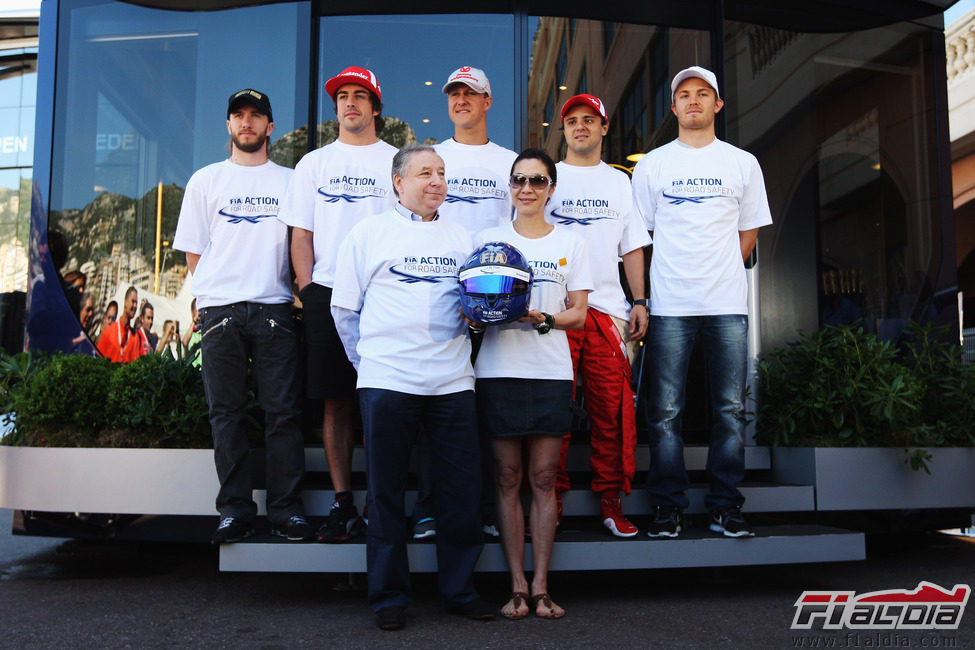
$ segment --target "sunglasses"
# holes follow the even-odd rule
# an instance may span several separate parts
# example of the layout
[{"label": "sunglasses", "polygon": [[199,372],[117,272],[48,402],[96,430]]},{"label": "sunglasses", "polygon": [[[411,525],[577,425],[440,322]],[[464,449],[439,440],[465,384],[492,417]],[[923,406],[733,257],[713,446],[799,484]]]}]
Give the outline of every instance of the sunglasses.
[{"label": "sunglasses", "polygon": [[523,174],[512,174],[509,179],[509,185],[514,188],[523,187],[527,182],[532,189],[543,189],[548,187],[552,182],[550,178],[541,174],[533,174],[529,175]]}]

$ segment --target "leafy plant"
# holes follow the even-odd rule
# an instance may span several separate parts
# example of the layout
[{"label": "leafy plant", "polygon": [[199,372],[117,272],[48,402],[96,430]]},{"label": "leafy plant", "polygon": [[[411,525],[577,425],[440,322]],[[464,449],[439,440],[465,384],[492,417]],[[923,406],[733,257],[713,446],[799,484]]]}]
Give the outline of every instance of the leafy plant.
[{"label": "leafy plant", "polygon": [[13,402],[16,394],[24,388],[34,375],[39,370],[50,360],[47,354],[28,350],[14,355],[9,355],[4,351],[0,351],[0,424],[6,425],[11,421],[13,413]]},{"label": "leafy plant", "polygon": [[[911,326],[906,344],[900,349],[855,325],[828,326],[774,351],[759,364],[762,391],[757,424],[757,440],[763,444],[794,446],[889,446],[911,448],[975,444],[971,423],[975,420],[975,366],[966,366],[961,360],[959,346],[947,342],[946,328]],[[928,470],[929,453],[917,448],[908,457],[912,468]]]},{"label": "leafy plant", "polygon": [[108,404],[112,414],[109,431],[101,438],[102,446],[170,447],[210,447],[210,434],[207,405],[200,371],[188,361],[173,358],[171,354],[150,354],[116,368],[111,378],[108,389]]},{"label": "leafy plant", "polygon": [[14,393],[10,406],[16,415],[14,439],[8,442],[40,446],[92,446],[98,433],[103,429],[108,419],[107,392],[112,369],[109,361],[84,355],[60,354],[53,357],[34,373],[27,372],[23,386]]},{"label": "leafy plant", "polygon": [[930,325],[924,326],[912,325],[909,331],[909,342],[906,347],[906,362],[927,388],[921,405],[922,421],[914,436],[917,443],[932,446],[975,446],[975,365],[966,365],[961,358],[961,349],[959,345],[946,343],[948,336],[947,327],[937,327]]}]

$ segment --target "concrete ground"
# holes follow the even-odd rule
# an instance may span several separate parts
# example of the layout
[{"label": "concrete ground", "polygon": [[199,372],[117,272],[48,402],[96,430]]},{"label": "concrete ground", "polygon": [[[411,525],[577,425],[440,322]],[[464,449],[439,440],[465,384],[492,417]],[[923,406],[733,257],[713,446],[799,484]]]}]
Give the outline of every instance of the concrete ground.
[{"label": "concrete ground", "polygon": [[[913,589],[923,580],[949,589],[957,584],[975,584],[975,540],[937,534],[870,541],[866,562],[733,568],[555,573],[550,579],[551,594],[568,610],[565,619],[552,621],[530,618],[520,621],[474,622],[441,613],[434,576],[415,576],[415,600],[407,628],[399,632],[379,632],[365,601],[364,577],[341,574],[220,574],[215,547],[170,544],[88,543],[11,535],[11,511],[0,509],[0,615],[3,647],[162,647],[255,648],[314,647],[361,648],[609,648],[975,647],[975,612],[964,613],[959,630],[809,631],[790,630],[796,600],[804,590],[852,590],[858,593],[887,589]],[[482,574],[475,581],[485,599],[500,606],[508,591],[506,575]]]}]

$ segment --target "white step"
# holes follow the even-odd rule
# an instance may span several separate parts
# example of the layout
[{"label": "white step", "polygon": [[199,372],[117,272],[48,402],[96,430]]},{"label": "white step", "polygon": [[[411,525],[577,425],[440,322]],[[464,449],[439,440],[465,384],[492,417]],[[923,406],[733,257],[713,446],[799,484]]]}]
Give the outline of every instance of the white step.
[{"label": "white step", "polygon": [[[746,485],[739,486],[746,499],[745,512],[809,512],[815,509],[814,488],[810,486]],[[583,516],[599,514],[599,497],[588,490],[570,490],[563,496],[564,516]],[[327,516],[335,493],[330,489],[309,489],[302,492],[306,514],[311,517]],[[644,489],[634,489],[630,495],[622,497],[623,512],[629,515],[649,515],[652,510],[648,495]],[[704,500],[707,489],[702,486],[692,486],[688,492],[690,504],[686,512],[690,514],[705,513]],[[408,490],[405,499],[406,512],[411,513],[417,497],[415,490]],[[361,512],[367,493],[363,490],[354,490],[354,501]],[[263,490],[254,490],[254,497],[264,515],[265,494]]]},{"label": "white step", "polygon": [[[768,447],[758,446],[745,446],[745,453],[746,470],[766,470],[771,468],[770,452]],[[567,459],[567,467],[570,472],[578,472],[589,471],[589,462],[590,448],[584,444],[575,444],[570,447]],[[685,465],[688,471],[705,471],[708,448],[704,446],[686,446],[684,449]],[[306,472],[328,472],[328,466],[322,447],[305,447]],[[635,457],[637,471],[646,471],[649,465],[649,449],[647,445],[637,445]],[[360,445],[354,449],[352,468],[353,472],[365,472],[365,451]],[[415,458],[412,458],[410,468],[415,472]]]},{"label": "white step", "polygon": [[[551,569],[555,571],[632,569],[786,564],[864,560],[865,556],[864,534],[816,525],[756,526],[757,537],[746,539],[729,539],[705,530],[686,530],[679,538],[671,540],[651,540],[642,535],[628,539],[613,538],[604,530],[559,530],[553,551]],[[220,571],[364,573],[366,569],[366,544],[361,540],[344,544],[293,543],[268,536],[220,546]],[[408,544],[411,572],[436,572],[435,543],[424,541]],[[486,544],[476,569],[480,572],[506,572],[507,568],[500,543],[492,542]],[[530,542],[526,547],[526,569],[531,570]]]}]

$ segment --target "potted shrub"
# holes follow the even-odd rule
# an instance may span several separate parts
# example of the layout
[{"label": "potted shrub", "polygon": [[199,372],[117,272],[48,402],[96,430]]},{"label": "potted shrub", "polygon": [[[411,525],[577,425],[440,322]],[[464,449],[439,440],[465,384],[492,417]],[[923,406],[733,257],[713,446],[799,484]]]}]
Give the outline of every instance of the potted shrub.
[{"label": "potted shrub", "polygon": [[959,346],[944,342],[944,330],[912,325],[906,343],[898,347],[864,331],[860,326],[828,326],[773,352],[760,363],[762,394],[759,408],[756,441],[773,446],[773,473],[778,482],[815,484],[818,510],[836,510],[975,507],[975,481],[971,481],[971,469],[975,464],[975,426],[975,367],[962,364]]},{"label": "potted shrub", "polygon": [[61,512],[98,512],[144,514],[213,514],[213,497],[219,488],[214,470],[206,403],[200,372],[189,360],[177,359],[170,354],[147,355],[129,364],[113,364],[104,359],[76,354],[55,354],[49,357],[26,353],[0,358],[0,392],[7,421],[14,425],[0,447],[0,506],[18,509]]}]

